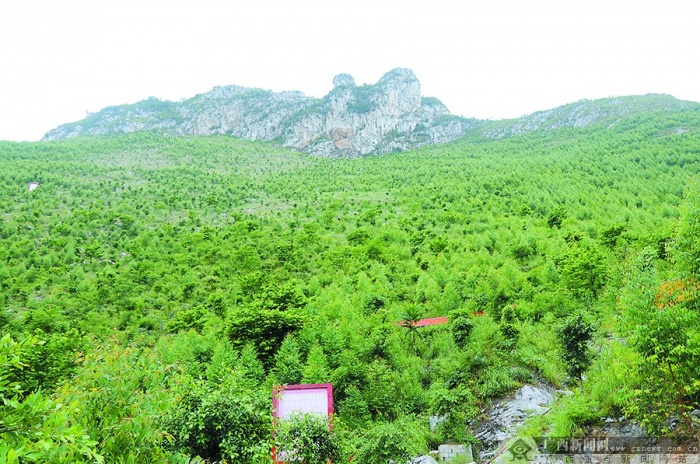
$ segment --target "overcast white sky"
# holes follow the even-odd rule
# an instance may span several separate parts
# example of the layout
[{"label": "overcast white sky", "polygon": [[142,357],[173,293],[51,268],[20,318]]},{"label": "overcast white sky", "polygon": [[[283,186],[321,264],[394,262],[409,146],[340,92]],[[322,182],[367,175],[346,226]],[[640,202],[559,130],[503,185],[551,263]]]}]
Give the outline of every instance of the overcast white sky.
[{"label": "overcast white sky", "polygon": [[455,115],[490,119],[511,118],[582,99],[648,93],[667,93],[682,99],[700,101],[700,3],[696,0],[625,1],[467,0],[277,0],[0,0],[0,140],[38,140],[52,127],[79,119],[106,106],[135,102],[151,96],[174,101],[210,90],[213,86],[231,84],[275,90],[298,90],[320,98],[330,91],[335,74],[351,73],[358,84],[373,83],[394,67],[410,67],[421,81],[423,95],[439,97]]}]

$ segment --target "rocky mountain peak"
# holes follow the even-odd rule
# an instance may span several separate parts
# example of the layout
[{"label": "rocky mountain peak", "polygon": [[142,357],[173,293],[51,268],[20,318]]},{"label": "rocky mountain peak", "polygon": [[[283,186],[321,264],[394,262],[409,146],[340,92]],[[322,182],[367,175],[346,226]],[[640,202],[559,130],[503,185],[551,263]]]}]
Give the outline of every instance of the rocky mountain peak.
[{"label": "rocky mountain peak", "polygon": [[106,134],[139,131],[154,131],[176,135],[199,135],[220,134],[255,140],[279,141],[283,145],[326,157],[355,156],[405,150],[424,145],[448,142],[462,136],[467,128],[473,126],[475,121],[449,115],[447,108],[438,99],[421,97],[419,80],[410,69],[397,68],[387,73],[375,84],[357,86],[351,74],[339,74],[332,79],[334,87],[329,94],[320,99],[311,98],[298,91],[276,93],[268,90],[246,88],[232,85],[217,87],[210,91],[179,103],[150,99],[134,104],[106,108],[81,121],[61,126],[46,134],[44,140],[72,137],[81,134]]},{"label": "rocky mountain peak", "polygon": [[412,70],[405,68],[395,68],[382,76],[379,81],[378,84],[390,85],[394,83],[413,83],[420,84],[416,76]]},{"label": "rocky mountain peak", "polygon": [[[108,107],[77,122],[62,125],[48,132],[43,140],[67,138],[83,134],[97,135],[149,131],[175,135],[225,135],[252,140],[274,141],[282,145],[324,157],[348,157],[407,150],[421,146],[445,143],[464,136],[487,138],[515,137],[532,132],[596,127],[606,130],[622,124],[626,120],[648,113],[672,114],[676,111],[700,107],[697,103],[681,101],[667,95],[628,96],[596,100],[584,100],[511,120],[483,121],[453,116],[438,98],[421,96],[420,83],[411,69],[396,68],[383,75],[376,84],[357,85],[351,74],[337,74],[333,80],[333,88],[324,98],[311,98],[298,91],[275,92],[232,85],[217,87],[208,92],[180,102],[163,101],[152,97],[134,104]],[[667,132],[680,134],[688,130],[683,124],[670,120]]]},{"label": "rocky mountain peak", "polygon": [[385,110],[396,115],[418,111],[421,106],[421,100],[420,83],[415,75],[411,70],[403,68],[397,68],[383,75],[376,85],[384,91],[382,97],[378,99]]},{"label": "rocky mountain peak", "polygon": [[475,122],[450,116],[446,107],[436,99],[423,99],[420,93],[420,84],[414,73],[410,69],[397,68],[385,74],[376,84],[357,86],[350,75],[342,74],[335,77],[333,90],[312,109],[301,114],[285,132],[283,137],[286,145],[324,156],[352,156],[399,151],[423,145],[448,142],[463,135],[467,127]]},{"label": "rocky mountain peak", "polygon": [[338,87],[349,86],[353,87],[357,85],[356,84],[354,78],[349,74],[340,74],[334,77],[333,82],[334,87]]}]

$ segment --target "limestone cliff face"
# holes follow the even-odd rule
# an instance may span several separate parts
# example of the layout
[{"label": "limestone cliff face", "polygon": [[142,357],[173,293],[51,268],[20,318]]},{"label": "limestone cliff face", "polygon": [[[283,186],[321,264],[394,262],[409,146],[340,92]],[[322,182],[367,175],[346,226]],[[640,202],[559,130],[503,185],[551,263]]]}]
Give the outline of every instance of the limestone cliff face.
[{"label": "limestone cliff face", "polygon": [[287,126],[283,137],[285,145],[322,155],[332,154],[341,155],[380,153],[403,150],[426,144],[443,143],[462,136],[470,121],[459,118],[451,118],[448,109],[436,99],[425,99],[421,97],[419,83],[412,71],[405,69],[396,69],[383,76],[376,85],[357,87],[349,75],[338,75],[334,80],[335,87],[324,100],[309,111],[299,115]]},{"label": "limestone cliff face", "polygon": [[286,92],[278,93],[235,86],[217,87],[209,92],[178,103],[149,99],[135,104],[110,107],[89,116],[85,120],[60,126],[45,135],[44,140],[72,137],[81,134],[107,134],[149,130],[176,135],[195,134],[199,135],[222,134],[253,140],[280,141],[283,145],[318,155],[331,157],[363,155],[405,150],[423,145],[448,142],[462,136],[477,121],[451,116],[444,105],[437,99],[420,97],[420,84],[413,72],[407,69],[394,69],[382,77],[377,84],[358,86],[349,74],[340,74],[333,79],[334,89],[323,99],[310,98],[299,92]]},{"label": "limestone cliff face", "polygon": [[[671,113],[677,109],[698,108],[698,103],[680,101],[668,95],[633,96],[581,101],[510,120],[485,121],[452,116],[438,99],[421,96],[419,82],[411,70],[398,68],[384,75],[376,84],[357,86],[351,75],[339,74],[333,80],[333,89],[322,99],[308,97],[300,92],[275,92],[234,86],[217,87],[208,92],[180,102],[163,101],[151,98],[134,104],[108,107],[80,121],[59,126],[45,134],[44,140],[73,137],[82,134],[101,135],[139,131],[152,131],[175,135],[226,135],[253,140],[273,141],[282,145],[324,157],[349,157],[409,150],[420,146],[446,143],[461,137],[484,138],[515,137],[537,131],[544,132],[563,129],[612,128],[629,118],[651,112]],[[682,124],[671,122],[667,131],[679,133],[688,130]]]},{"label": "limestone cliff face", "polygon": [[291,116],[313,103],[315,99],[304,96],[302,92],[285,92],[279,93],[233,86],[215,88],[211,91],[188,101],[183,104],[180,111],[182,121],[173,132],[178,135],[193,134],[201,135],[224,134],[251,140],[272,140],[280,136],[286,123]]}]

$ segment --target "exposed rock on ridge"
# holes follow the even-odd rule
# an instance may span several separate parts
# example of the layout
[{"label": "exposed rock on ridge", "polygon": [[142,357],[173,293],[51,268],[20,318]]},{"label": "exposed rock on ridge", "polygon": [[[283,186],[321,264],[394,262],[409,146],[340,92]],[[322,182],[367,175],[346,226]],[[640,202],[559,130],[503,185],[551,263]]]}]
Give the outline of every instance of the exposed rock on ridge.
[{"label": "exposed rock on ridge", "polygon": [[251,140],[273,141],[282,145],[326,157],[356,156],[402,151],[422,146],[446,143],[461,137],[476,139],[514,137],[530,133],[567,129],[605,130],[637,123],[648,113],[665,113],[670,117],[666,133],[680,134],[690,130],[678,119],[670,119],[678,111],[700,111],[700,104],[678,100],[668,95],[629,96],[594,100],[585,100],[510,120],[484,121],[453,116],[438,99],[421,96],[419,83],[412,70],[397,68],[384,75],[376,84],[358,86],[350,74],[339,74],[333,80],[334,88],[322,99],[308,97],[300,92],[276,92],[233,86],[216,87],[210,91],[180,102],[163,101],[151,98],[134,104],[108,107],[80,121],[59,126],[46,134],[44,140],[67,138],[83,134],[102,135],[140,131],[152,131],[175,135],[228,135]]},{"label": "exposed rock on ridge", "polygon": [[545,111],[541,111],[513,120],[494,121],[480,128],[479,133],[480,137],[493,138],[512,137],[536,131],[548,131],[569,128],[580,129],[596,125],[600,125],[607,129],[615,126],[625,119],[641,114],[653,112],[671,112],[699,106],[695,103],[682,101],[668,95],[649,94],[642,96],[630,96],[593,100],[585,100],[561,106]]},{"label": "exposed rock on ridge", "polygon": [[321,155],[329,153],[342,154],[365,154],[398,151],[423,145],[448,142],[462,136],[466,128],[474,123],[462,118],[451,117],[446,107],[436,99],[421,98],[420,85],[412,71],[405,69],[396,69],[383,76],[376,85],[357,87],[350,75],[342,74],[334,79],[335,87],[321,103],[296,116],[283,135],[285,145]]},{"label": "exposed rock on ridge", "polygon": [[448,142],[462,136],[468,128],[475,126],[476,121],[450,115],[446,107],[438,99],[421,97],[419,81],[411,70],[398,68],[384,75],[377,84],[357,86],[351,75],[341,74],[333,79],[334,88],[326,97],[319,99],[307,97],[302,92],[275,92],[233,86],[217,87],[209,92],[179,103],[158,100],[153,98],[134,104],[106,108],[78,122],[62,125],[46,134],[44,140],[64,138],[85,134],[101,135],[149,130],[176,135],[195,134],[199,135],[224,134],[252,140],[279,141],[284,145],[322,156],[352,156],[400,151],[424,145]]}]

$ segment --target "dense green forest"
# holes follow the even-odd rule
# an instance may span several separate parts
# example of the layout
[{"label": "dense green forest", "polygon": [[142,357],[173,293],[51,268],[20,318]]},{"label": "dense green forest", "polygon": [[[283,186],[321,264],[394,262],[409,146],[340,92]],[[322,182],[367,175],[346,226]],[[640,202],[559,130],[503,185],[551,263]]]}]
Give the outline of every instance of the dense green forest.
[{"label": "dense green forest", "polygon": [[[319,434],[336,462],[383,463],[415,456],[445,442],[476,442],[471,431],[485,405],[527,383],[542,382],[574,392],[557,399],[550,413],[526,424],[523,434],[574,436],[607,417],[627,416],[653,434],[692,435],[691,411],[700,407],[700,299],[694,299],[700,280],[700,185],[694,179],[700,169],[700,111],[695,108],[635,115],[611,127],[541,131],[494,141],[473,137],[445,145],[383,156],[353,159],[319,159],[267,144],[222,137],[171,137],[147,133],[38,143],[0,143],[0,462],[268,462],[272,444],[271,395],[274,385],[333,382],[336,414],[332,431]],[[449,316],[449,325],[417,328],[409,322],[433,316]],[[427,427],[429,415],[446,417],[434,432]],[[317,424],[298,421],[307,434],[318,431]],[[26,189],[29,181],[41,183],[34,192]]]}]

